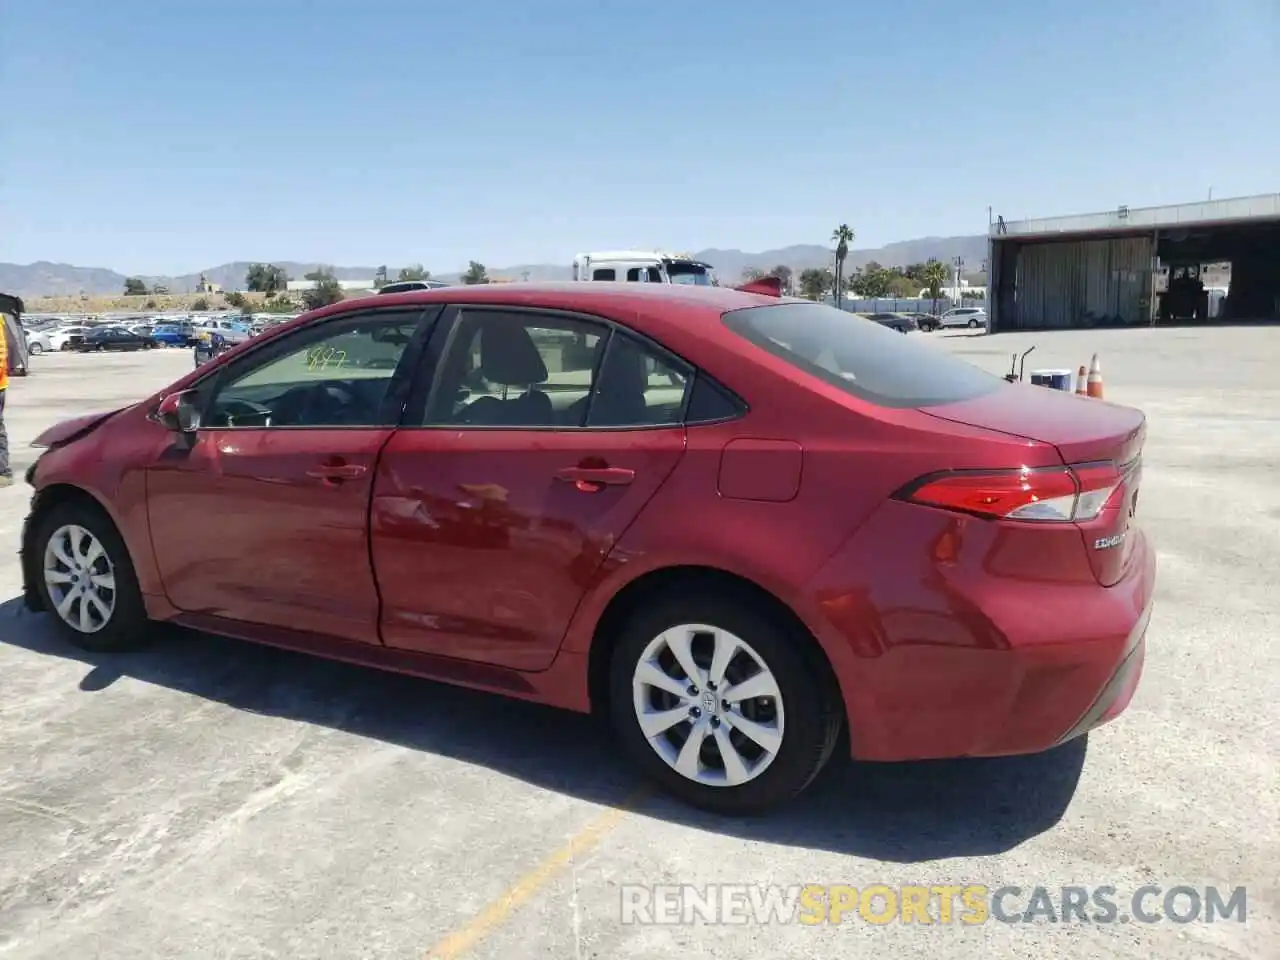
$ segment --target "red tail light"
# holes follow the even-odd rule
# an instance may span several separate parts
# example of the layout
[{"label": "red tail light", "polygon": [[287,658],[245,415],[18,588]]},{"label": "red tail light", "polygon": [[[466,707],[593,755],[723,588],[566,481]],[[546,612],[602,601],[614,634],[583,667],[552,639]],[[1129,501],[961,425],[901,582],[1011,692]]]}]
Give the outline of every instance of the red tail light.
[{"label": "red tail light", "polygon": [[957,471],[929,476],[906,489],[901,497],[912,502],[983,517],[1025,521],[1078,522],[1096,518],[1123,480],[1113,464],[1106,462],[1055,468],[1027,468],[1004,471]]}]

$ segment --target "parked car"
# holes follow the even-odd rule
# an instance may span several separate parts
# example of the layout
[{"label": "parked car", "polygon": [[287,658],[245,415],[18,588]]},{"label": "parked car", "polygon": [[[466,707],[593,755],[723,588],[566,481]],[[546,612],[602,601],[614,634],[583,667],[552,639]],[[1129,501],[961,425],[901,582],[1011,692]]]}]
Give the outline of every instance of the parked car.
[{"label": "parked car", "polygon": [[939,328],[940,324],[940,317],[936,315],[927,313],[913,313],[904,314],[916,322],[918,329],[924,332],[930,332]]},{"label": "parked car", "polygon": [[986,327],[988,323],[986,311],[982,308],[969,308],[956,308],[946,311],[939,319],[939,327],[962,327],[975,328]]},{"label": "parked car", "polygon": [[424,290],[437,289],[449,286],[449,284],[437,280],[423,279],[391,282],[378,289],[378,293],[382,295]]},{"label": "parked car", "polygon": [[105,326],[88,330],[82,337],[71,337],[69,345],[72,350],[82,352],[124,351],[148,350],[152,348],[153,342],[150,336],[141,335],[121,326]]},{"label": "parked car", "polygon": [[190,346],[194,340],[194,336],[190,326],[184,326],[177,324],[158,324],[152,328],[151,339],[156,346],[169,347],[181,347]]},{"label": "parked car", "polygon": [[85,325],[77,325],[59,329],[48,335],[51,349],[57,351],[66,351],[71,349],[72,341],[80,339],[92,328]]},{"label": "parked car", "polygon": [[47,332],[28,329],[26,335],[27,350],[30,355],[37,355],[48,352],[54,351],[50,334]]},{"label": "parked car", "polygon": [[[799,794],[840,746],[855,757],[884,760],[1003,755],[1047,750],[1117,717],[1138,684],[1154,590],[1155,553],[1135,521],[1146,425],[1139,410],[1003,380],[933,346],[825,305],[716,287],[582,283],[465,286],[344,302],[306,315],[220,356],[137,404],[60,424],[35,440],[45,450],[26,475],[35,492],[21,538],[25,604],[48,613],[67,639],[99,654],[133,646],[150,620],[176,624],[610,717],[624,753],[680,799],[728,814],[762,809]],[[192,536],[194,511],[226,519],[212,536]]]},{"label": "parked car", "polygon": [[904,334],[917,330],[918,326],[915,320],[908,316],[894,313],[877,313],[868,315],[868,319]]}]

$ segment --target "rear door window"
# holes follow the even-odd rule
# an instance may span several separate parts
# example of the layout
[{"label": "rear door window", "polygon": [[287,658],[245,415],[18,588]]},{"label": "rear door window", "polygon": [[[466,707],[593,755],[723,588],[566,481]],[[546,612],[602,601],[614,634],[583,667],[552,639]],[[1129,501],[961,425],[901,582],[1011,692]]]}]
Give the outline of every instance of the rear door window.
[{"label": "rear door window", "polygon": [[732,331],[802,371],[863,400],[885,407],[901,408],[926,407],[963,401],[994,392],[1005,384],[1002,379],[953,356],[940,347],[901,334],[888,326],[822,304],[787,301],[774,305],[747,308],[726,313],[722,319]]}]

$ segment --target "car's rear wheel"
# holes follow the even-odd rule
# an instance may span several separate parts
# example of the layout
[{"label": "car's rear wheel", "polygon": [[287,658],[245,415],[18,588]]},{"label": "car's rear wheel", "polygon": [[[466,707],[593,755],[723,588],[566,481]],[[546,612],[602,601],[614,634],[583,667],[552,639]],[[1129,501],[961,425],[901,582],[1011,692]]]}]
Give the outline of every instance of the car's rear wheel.
[{"label": "car's rear wheel", "polygon": [[799,794],[818,774],[831,755],[844,719],[837,698],[806,647],[811,641],[770,612],[738,597],[673,597],[646,606],[630,619],[613,652],[610,675],[610,706],[614,726],[625,748],[645,773],[677,797],[694,806],[728,815],[762,812]]},{"label": "car's rear wheel", "polygon": [[971,328],[978,328],[980,325],[978,320],[974,319],[969,321],[968,326]]},{"label": "car's rear wheel", "polygon": [[111,520],[98,505],[78,500],[61,503],[40,516],[33,543],[39,568],[37,586],[46,610],[53,616],[62,634],[78,647],[98,653],[129,649],[143,643],[148,620],[128,550]]},{"label": "car's rear wheel", "polygon": [[43,348],[41,344],[37,342],[28,344],[28,353],[33,356],[39,355],[43,352]]}]

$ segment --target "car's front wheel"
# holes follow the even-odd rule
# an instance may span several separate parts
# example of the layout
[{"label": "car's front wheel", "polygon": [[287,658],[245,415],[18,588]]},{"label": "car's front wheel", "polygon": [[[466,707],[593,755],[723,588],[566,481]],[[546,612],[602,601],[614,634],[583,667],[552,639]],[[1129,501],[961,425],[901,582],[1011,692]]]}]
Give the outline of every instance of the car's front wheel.
[{"label": "car's front wheel", "polygon": [[37,342],[28,344],[28,353],[33,356],[39,355],[43,352],[43,348],[41,344]]},{"label": "car's front wheel", "polygon": [[40,516],[33,544],[38,565],[37,586],[46,610],[54,617],[62,634],[77,646],[97,653],[128,649],[141,644],[148,621],[130,555],[112,521],[98,505],[78,500],[61,503]]},{"label": "car's front wheel", "polygon": [[805,647],[812,641],[753,602],[713,596],[674,596],[646,606],[633,616],[614,649],[610,675],[610,701],[613,724],[625,748],[645,773],[677,797],[694,806],[727,814],[754,814],[789,800],[807,787],[829,759],[844,721],[837,698]]},{"label": "car's front wheel", "polygon": [[968,326],[971,328],[978,328],[981,324],[975,319],[969,321]]}]

